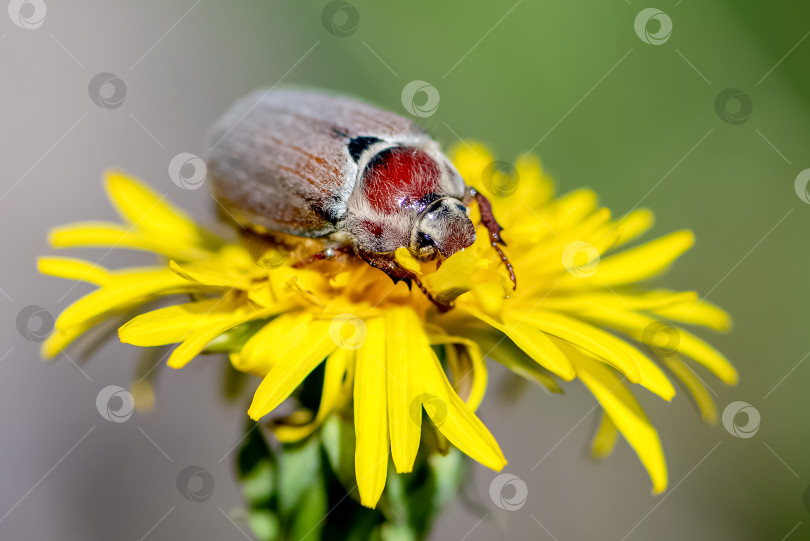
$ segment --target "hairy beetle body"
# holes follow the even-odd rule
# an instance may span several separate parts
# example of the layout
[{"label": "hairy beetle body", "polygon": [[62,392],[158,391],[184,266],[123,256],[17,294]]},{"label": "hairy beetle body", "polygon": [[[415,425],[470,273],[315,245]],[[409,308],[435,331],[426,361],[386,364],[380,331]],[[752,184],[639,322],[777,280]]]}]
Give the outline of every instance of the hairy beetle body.
[{"label": "hairy beetle body", "polygon": [[[392,253],[406,246],[414,256],[424,260],[448,256],[473,244],[476,230],[469,217],[469,206],[475,198],[481,204],[482,196],[466,186],[460,175],[424,130],[410,120],[346,97],[309,90],[258,91],[237,102],[212,128],[208,172],[215,197],[241,225],[261,233],[274,232],[319,239],[350,248],[369,263],[387,272],[394,280],[416,278],[392,262]],[[490,214],[489,224],[483,211],[482,216],[497,249],[500,228]]]}]

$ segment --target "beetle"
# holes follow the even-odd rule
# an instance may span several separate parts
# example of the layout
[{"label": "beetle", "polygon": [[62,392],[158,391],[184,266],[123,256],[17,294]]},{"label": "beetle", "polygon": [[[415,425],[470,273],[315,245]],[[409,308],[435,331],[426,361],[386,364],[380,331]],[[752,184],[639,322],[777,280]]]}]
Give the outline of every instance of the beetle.
[{"label": "beetle", "polygon": [[343,253],[355,254],[397,281],[414,282],[442,312],[452,306],[433,298],[416,275],[395,262],[394,251],[405,246],[419,261],[442,260],[474,244],[477,231],[469,216],[470,206],[476,201],[491,244],[506,267],[515,288],[514,269],[500,246],[506,245],[488,199],[467,184],[427,132],[411,120],[351,98],[321,91],[300,89],[260,90],[239,100],[211,128],[207,169],[215,199],[223,206],[239,225],[264,235],[277,233],[325,240],[324,250],[294,264],[299,267]]}]

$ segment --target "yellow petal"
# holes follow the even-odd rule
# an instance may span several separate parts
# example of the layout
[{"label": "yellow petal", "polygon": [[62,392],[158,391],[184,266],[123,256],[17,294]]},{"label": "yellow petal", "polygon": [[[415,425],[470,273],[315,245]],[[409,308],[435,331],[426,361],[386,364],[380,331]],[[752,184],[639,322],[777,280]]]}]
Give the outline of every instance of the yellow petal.
[{"label": "yellow petal", "polygon": [[472,141],[465,141],[452,148],[449,154],[453,163],[466,183],[480,191],[484,190],[482,179],[482,174],[485,168],[493,161],[493,157],[485,146],[479,143]]},{"label": "yellow petal", "polygon": [[[465,402],[473,411],[477,410],[484,396],[488,379],[488,373],[485,358],[478,343],[466,338],[441,334],[442,335],[429,335],[429,340],[432,345],[458,345],[463,347],[463,353],[459,356],[457,365],[450,365],[453,372],[453,387],[460,396],[467,396]],[[468,391],[463,393],[462,388]]]},{"label": "yellow petal", "polygon": [[105,187],[112,203],[122,218],[144,230],[214,249],[221,244],[222,240],[212,233],[197,225],[187,214],[165,201],[165,195],[159,195],[151,188],[138,180],[119,171],[108,171],[105,176]]},{"label": "yellow petal", "polygon": [[192,289],[189,282],[179,277],[168,269],[148,267],[134,270],[118,271],[111,274],[103,287],[81,298],[65,309],[57,319],[55,324],[58,329],[65,329],[82,323],[107,312],[130,307],[151,300],[154,296],[180,292],[186,290]]},{"label": "yellow petal", "polygon": [[421,264],[410,252],[406,247],[400,247],[395,252],[395,261],[403,268],[417,275],[421,274]]},{"label": "yellow petal", "polygon": [[226,266],[217,267],[197,265],[182,265],[174,261],[169,261],[169,268],[179,276],[189,281],[211,286],[238,288],[243,289],[247,289],[250,284],[249,276],[242,272],[236,271],[230,267]]},{"label": "yellow petal", "polygon": [[207,257],[210,253],[201,248],[165,235],[153,234],[139,231],[133,226],[114,223],[95,221],[84,221],[54,228],[49,231],[49,243],[55,248],[78,247],[96,247],[125,248],[148,251],[181,260],[188,260]]},{"label": "yellow petal", "polygon": [[626,308],[636,311],[657,311],[682,306],[694,306],[698,299],[696,292],[676,292],[665,290],[658,290],[641,293],[628,292],[620,288],[607,292],[579,292],[575,295],[551,296],[543,300],[543,308],[547,310],[564,311],[573,314],[584,309],[588,309],[594,306],[609,306],[615,308]]},{"label": "yellow petal", "polygon": [[549,373],[519,348],[507,337],[498,331],[490,332],[478,329],[472,329],[465,332],[474,342],[478,343],[482,351],[486,352],[486,356],[502,364],[515,373],[529,380],[539,384],[550,393],[558,394],[563,392],[551,374]]},{"label": "yellow petal", "polygon": [[[517,190],[511,200],[516,201],[520,201],[530,209],[538,209],[549,201],[553,195],[554,191],[554,185],[550,178],[543,173],[540,160],[535,155],[524,155],[519,157],[515,164],[515,168],[518,175],[519,182]],[[515,205],[516,210],[523,212],[519,205]]]},{"label": "yellow petal", "polygon": [[584,355],[572,355],[572,361],[577,368],[577,374],[579,378],[595,396],[618,429],[636,452],[651,478],[653,487],[653,493],[659,493],[665,490],[668,482],[668,475],[662,447],[658,434],[641,410],[638,404],[613,371],[605,365]]},{"label": "yellow petal", "polygon": [[618,235],[617,241],[615,245],[617,247],[625,244],[639,237],[651,228],[654,223],[654,215],[649,209],[638,209],[631,212],[619,220],[614,226],[615,230]]},{"label": "yellow petal", "polygon": [[329,332],[329,322],[324,320],[314,320],[310,326],[306,336],[290,338],[296,342],[297,355],[288,357],[273,366],[262,381],[254,395],[248,414],[252,419],[257,421],[274,409],[290,395],[310,372],[322,362],[336,348],[336,344],[331,340]]},{"label": "yellow petal", "polygon": [[387,378],[385,363],[386,351],[386,341],[385,324],[381,318],[371,318],[366,321],[368,333],[365,341],[357,351],[354,390],[354,418],[356,438],[355,465],[358,488],[362,505],[372,508],[376,506],[384,488],[388,469],[389,444],[388,423],[388,403],[386,394]]},{"label": "yellow petal", "polygon": [[71,280],[83,281],[99,285],[103,285],[109,277],[109,271],[101,266],[80,259],[55,257],[40,257],[37,262],[38,264],[38,271],[43,274]]},{"label": "yellow petal", "polygon": [[185,366],[205,349],[210,342],[223,333],[245,322],[271,315],[267,309],[263,310],[250,310],[234,311],[229,318],[225,320],[209,322],[205,321],[192,328],[182,342],[172,352],[167,362],[168,367],[179,369]]},{"label": "yellow petal", "polygon": [[508,336],[513,342],[536,362],[565,380],[570,381],[576,376],[575,372],[570,362],[545,334],[533,326],[511,315],[504,315],[504,323],[499,322],[475,308],[464,304],[463,309],[490,326],[499,330]]},{"label": "yellow petal", "polygon": [[199,301],[174,305],[150,311],[133,318],[119,329],[118,334],[122,342],[144,347],[176,343],[185,340],[190,333],[197,328],[214,324],[227,323],[245,316],[251,316],[257,312],[243,303],[232,298],[213,298]]},{"label": "yellow petal", "polygon": [[456,393],[450,384],[438,359],[432,349],[426,348],[422,355],[418,355],[411,360],[415,370],[420,376],[419,382],[421,390],[420,397],[426,411],[436,427],[447,439],[461,451],[488,468],[499,471],[505,466],[507,462],[494,437],[473,412]]},{"label": "yellow petal", "polygon": [[591,451],[594,458],[599,459],[606,457],[610,454],[615,446],[618,434],[618,431],[610,416],[603,411],[597,431],[592,441]]},{"label": "yellow petal", "polygon": [[678,378],[690,393],[704,421],[710,424],[716,424],[718,416],[715,404],[707,389],[693,371],[683,361],[678,355],[670,355],[661,359],[666,365]]},{"label": "yellow petal", "polygon": [[472,274],[481,258],[472,250],[464,250],[454,254],[442,263],[441,267],[436,271],[425,276],[425,286],[438,298],[445,301],[450,301],[473,288]]},{"label": "yellow petal", "polygon": [[312,421],[304,424],[280,424],[273,427],[273,432],[281,442],[288,443],[299,441],[307,437],[317,430],[330,414],[344,403],[347,398],[351,397],[350,389],[344,383],[344,377],[347,372],[349,363],[354,363],[354,351],[338,348],[329,355],[325,363],[324,378],[320,402],[317,414]]},{"label": "yellow petal", "polygon": [[97,321],[92,321],[84,324],[71,327],[67,329],[55,329],[41,345],[40,351],[41,355],[44,360],[49,360],[59,354],[69,345],[95,325]]},{"label": "yellow petal", "polygon": [[494,282],[485,282],[474,287],[472,291],[479,308],[485,313],[491,317],[497,317],[501,312],[503,308],[505,300],[505,294],[504,289],[501,284]]},{"label": "yellow petal", "polygon": [[596,210],[598,202],[598,196],[592,189],[577,189],[562,196],[552,203],[553,210],[556,223],[552,225],[553,229],[557,231],[563,231],[575,226],[582,221],[590,214]]},{"label": "yellow petal", "polygon": [[313,317],[311,312],[301,310],[281,314],[256,332],[244,345],[233,366],[238,370],[262,377],[278,362],[290,357],[294,357],[301,339],[307,335],[307,331]]},{"label": "yellow petal", "polygon": [[[416,368],[416,358],[424,355],[430,349],[419,318],[410,307],[395,307],[385,310],[386,359],[376,359],[387,368],[387,380],[386,389],[388,400],[389,427],[393,460],[398,474],[412,471],[420,440],[421,430],[421,411],[414,401],[419,399],[419,380],[422,376]],[[414,414],[415,409],[419,414]]]},{"label": "yellow petal", "polygon": [[693,303],[683,303],[661,307],[654,310],[656,314],[671,320],[694,325],[701,325],[720,332],[725,332],[731,329],[732,322],[730,316],[723,310],[710,302],[703,300],[697,300]]},{"label": "yellow petal", "polygon": [[[656,319],[637,313],[604,307],[594,307],[581,313],[584,318],[604,326],[615,329],[642,343],[652,337],[645,336],[645,332],[654,325],[672,329],[676,332],[677,340],[676,351],[704,365],[723,381],[731,385],[736,384],[738,377],[737,371],[722,354],[706,342],[682,328],[674,327],[669,327],[660,323]],[[656,344],[647,344],[654,347]]]},{"label": "yellow petal", "polygon": [[571,343],[612,365],[628,377],[631,382],[638,383],[666,400],[670,400],[675,394],[675,389],[664,373],[644,355],[628,344],[605,331],[576,319],[557,313],[537,310],[527,316],[526,321],[535,324],[542,331]]},{"label": "yellow petal", "polygon": [[694,234],[689,230],[675,232],[637,247],[602,259],[592,279],[596,282],[612,286],[632,283],[647,279],[657,275],[665,270],[681,255],[694,244]]}]

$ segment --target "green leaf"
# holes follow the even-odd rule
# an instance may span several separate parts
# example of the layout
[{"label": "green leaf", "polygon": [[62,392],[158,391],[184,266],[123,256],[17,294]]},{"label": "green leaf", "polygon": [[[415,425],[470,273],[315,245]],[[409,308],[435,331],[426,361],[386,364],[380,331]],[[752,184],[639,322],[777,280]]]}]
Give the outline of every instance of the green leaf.
[{"label": "green leaf", "polygon": [[438,455],[433,455],[429,457],[428,462],[433,474],[435,482],[435,490],[433,494],[433,507],[432,514],[434,519],[440,513],[444,506],[453,500],[457,495],[460,485],[464,479],[465,469],[464,455],[455,448],[451,448],[450,452],[446,456]]},{"label": "green leaf", "polygon": [[272,497],[274,492],[276,481],[276,473],[275,466],[270,460],[265,460],[260,462],[249,472],[242,476],[241,480],[243,495],[246,500],[251,507],[256,508],[266,505]]},{"label": "green leaf", "polygon": [[410,535],[412,539],[423,539],[428,535],[431,525],[447,503],[454,498],[463,479],[463,455],[453,448],[446,456],[425,453],[423,447],[417,457],[413,472],[406,474],[396,474],[392,469],[389,474],[384,494],[388,507],[387,517],[389,521],[382,530],[383,539],[410,539],[405,535]]},{"label": "green leaf", "polygon": [[336,416],[331,416],[324,424],[321,429],[321,441],[331,469],[345,490],[356,494],[355,462],[355,447],[356,441],[353,423]]},{"label": "green leaf", "polygon": [[250,421],[248,425],[245,439],[239,453],[237,467],[239,480],[242,487],[243,495],[251,509],[269,506],[274,493],[276,472],[276,460],[262,433],[259,425]]},{"label": "green leaf", "polygon": [[248,523],[256,538],[262,541],[273,541],[278,540],[281,532],[279,520],[276,514],[268,510],[256,510],[248,513]]},{"label": "green leaf", "polygon": [[284,445],[279,464],[279,489],[280,513],[284,517],[293,515],[308,490],[320,475],[320,446],[318,437],[312,437],[300,443],[293,445]]},{"label": "green leaf", "polygon": [[308,487],[294,512],[289,538],[296,540],[318,540],[322,539],[321,533],[324,527],[328,510],[326,492],[321,472],[319,469],[314,476],[310,477]]},{"label": "green leaf", "polygon": [[256,320],[243,323],[221,334],[212,340],[205,348],[205,353],[228,353],[240,351],[249,338],[268,323],[273,318]]},{"label": "green leaf", "polygon": [[247,374],[234,369],[231,363],[226,361],[222,365],[224,374],[222,379],[223,385],[223,393],[226,400],[231,401],[239,399],[245,390],[248,379]]}]

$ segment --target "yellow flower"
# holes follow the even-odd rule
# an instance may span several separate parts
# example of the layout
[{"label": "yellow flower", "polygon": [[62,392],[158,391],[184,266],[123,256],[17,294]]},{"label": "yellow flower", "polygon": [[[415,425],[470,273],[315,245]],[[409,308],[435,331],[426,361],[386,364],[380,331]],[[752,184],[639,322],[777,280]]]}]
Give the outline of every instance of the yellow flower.
[{"label": "yellow flower", "polygon": [[[554,392],[562,392],[557,381],[579,379],[595,396],[605,412],[593,446],[594,456],[609,454],[620,431],[650,474],[654,493],[666,489],[667,473],[659,437],[624,382],[636,383],[668,401],[676,394],[662,364],[692,393],[706,421],[717,419],[713,402],[682,356],[703,365],[729,385],[736,381],[736,371],[717,350],[676,324],[692,324],[725,331],[731,324],[726,314],[693,293],[643,289],[638,283],[662,272],[694,242],[691,232],[680,231],[624,251],[612,253],[645,232],[652,224],[652,213],[640,209],[614,221],[589,190],[579,190],[554,199],[552,184],[533,157],[521,157],[513,171],[498,171],[484,147],[466,145],[456,150],[454,162],[466,180],[492,200],[519,284],[515,290],[481,227],[476,244],[446,260],[437,271],[434,264],[420,264],[403,249],[396,253],[397,262],[419,274],[433,295],[456,306],[441,315],[417,288],[412,291],[354,257],[344,255],[300,267],[292,265],[320,249],[317,241],[278,236],[271,239],[247,233],[228,243],[206,230],[141,183],[116,171],[106,176],[106,191],[126,224],[85,222],[54,229],[49,239],[54,247],[94,246],[139,249],[162,256],[158,265],[112,271],[78,259],[41,258],[40,272],[100,286],[67,308],[56,321],[56,330],[43,345],[43,356],[51,358],[94,325],[168,297],[172,303],[136,316],[118,330],[121,341],[145,347],[178,343],[167,364],[180,369],[203,351],[226,351],[235,369],[262,378],[247,414],[258,421],[287,399],[318,364],[325,363],[322,396],[317,414],[300,411],[273,427],[281,441],[294,441],[311,435],[330,414],[353,415],[356,435],[355,471],[362,504],[374,508],[385,486],[389,453],[398,472],[411,472],[420,442],[424,409],[441,442],[447,442],[496,472],[507,463],[495,439],[474,413],[483,397],[487,381],[487,356]],[[188,302],[176,302],[176,293],[188,295]],[[646,345],[649,357],[632,342]]]}]

